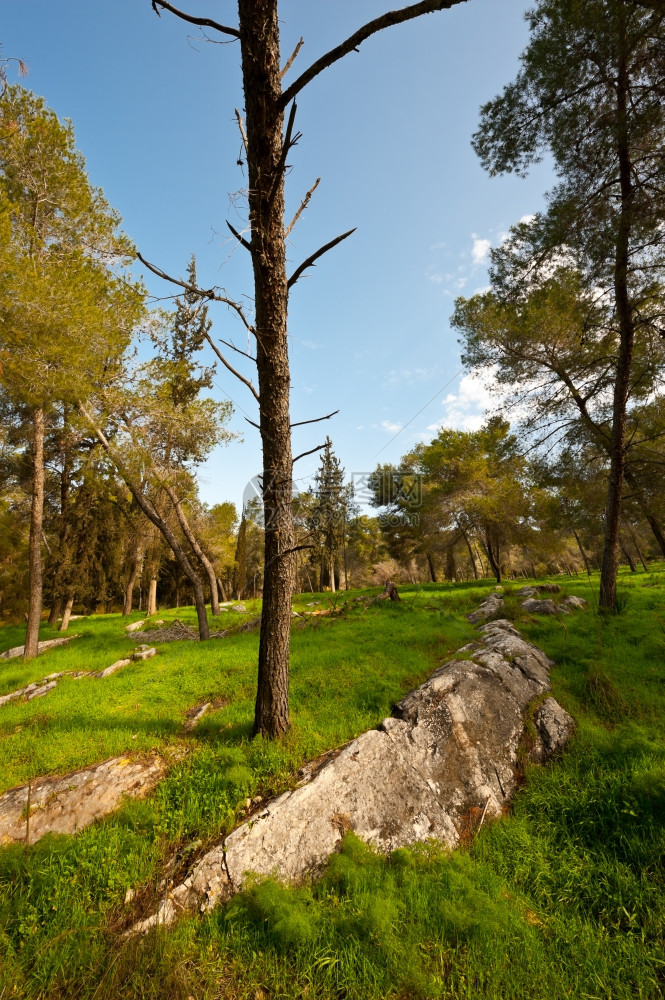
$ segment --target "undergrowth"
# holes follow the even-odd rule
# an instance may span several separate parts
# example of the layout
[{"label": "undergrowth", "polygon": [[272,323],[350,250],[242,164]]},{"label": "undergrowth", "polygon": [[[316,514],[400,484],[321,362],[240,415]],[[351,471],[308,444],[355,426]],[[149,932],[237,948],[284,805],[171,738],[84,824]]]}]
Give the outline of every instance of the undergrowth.
[{"label": "undergrowth", "polygon": [[[293,633],[292,730],[281,744],[249,739],[256,635],[247,634],[203,646],[178,643],[116,682],[113,697],[117,731],[130,736],[140,728],[131,706],[141,703],[142,748],[188,747],[150,799],[126,803],[115,815],[74,837],[45,837],[26,852],[22,844],[0,849],[0,997],[128,997],[263,1000],[302,997],[341,1000],[453,998],[579,998],[609,1000],[663,997],[665,987],[665,768],[663,583],[659,572],[621,576],[621,613],[606,618],[593,609],[550,620],[526,615],[517,598],[518,583],[505,583],[506,614],[558,663],[551,676],[555,695],[575,717],[578,731],[568,752],[544,767],[530,767],[508,818],[485,826],[467,848],[451,853],[432,842],[381,857],[349,833],[321,879],[298,889],[271,880],[255,881],[227,905],[206,916],[186,916],[172,929],[138,939],[120,937],[130,922],[152,909],[166,871],[184,871],[208,844],[243,818],[245,798],[276,793],[293,784],[301,763],[378,723],[399,697],[474,633],[463,618],[492,588],[489,581],[475,585],[434,585],[405,591],[399,606],[350,603],[339,617],[313,619]],[[67,737],[84,762],[107,755],[107,720],[99,701],[64,702],[59,710],[44,703],[16,706],[16,717],[1,716],[0,758],[13,739],[8,757],[16,775],[32,746],[31,729],[46,743]],[[190,736],[182,734],[183,709],[209,695],[229,700]],[[102,655],[115,654],[121,619],[74,624],[106,631]],[[564,590],[594,601],[598,580],[563,580]],[[63,758],[62,749],[41,751],[54,771]],[[308,594],[295,607],[307,611]]]}]

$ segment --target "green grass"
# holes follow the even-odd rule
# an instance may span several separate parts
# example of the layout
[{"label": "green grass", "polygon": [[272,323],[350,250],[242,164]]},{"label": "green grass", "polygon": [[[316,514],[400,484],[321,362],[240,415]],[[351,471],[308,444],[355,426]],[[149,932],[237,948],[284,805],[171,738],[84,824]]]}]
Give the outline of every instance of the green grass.
[{"label": "green grass", "polygon": [[[469,847],[451,854],[430,843],[382,858],[350,835],[320,881],[295,890],[271,881],[257,883],[205,918],[191,916],[145,940],[123,940],[118,932],[152,906],[168,860],[181,872],[216,837],[242,819],[245,796],[278,792],[292,783],[302,762],[378,723],[402,695],[467,640],[473,631],[463,618],[491,588],[490,582],[405,588],[401,605],[349,603],[340,617],[312,619],[292,632],[292,731],[279,745],[250,739],[258,638],[255,632],[203,643],[162,645],[159,656],[103,680],[64,681],[42,700],[0,708],[0,783],[3,789],[37,774],[60,773],[127,750],[189,751],[147,801],[133,802],[76,837],[46,837],[28,851],[15,845],[0,850],[0,975],[0,997],[23,997],[326,998],[526,997],[531,998],[657,998],[665,993],[665,670],[665,575],[658,566],[653,573],[621,576],[621,614],[605,618],[590,610],[556,619],[526,617],[514,593],[523,582],[506,583],[506,615],[558,662],[551,676],[555,693],[579,725],[571,751],[546,767],[530,768],[508,818],[485,827]],[[119,615],[72,622],[83,637],[26,665],[16,661],[0,666],[0,694],[60,669],[100,669],[132,648]],[[183,730],[185,709],[210,698],[229,700],[188,735]],[[598,580],[557,578],[567,592],[592,598]],[[3,630],[0,649],[20,643],[19,631]],[[305,595],[294,606],[302,611],[310,600],[330,601],[330,595]],[[122,902],[129,887],[140,889],[130,906]],[[178,615],[193,623],[193,612],[181,610]]]}]

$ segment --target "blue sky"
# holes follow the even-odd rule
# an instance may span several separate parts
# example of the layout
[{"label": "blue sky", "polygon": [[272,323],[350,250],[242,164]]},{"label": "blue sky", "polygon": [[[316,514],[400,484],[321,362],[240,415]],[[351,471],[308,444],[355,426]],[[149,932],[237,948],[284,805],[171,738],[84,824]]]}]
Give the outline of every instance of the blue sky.
[{"label": "blue sky", "polygon": [[[354,225],[358,232],[322,259],[293,289],[290,310],[293,421],[342,410],[333,420],[294,431],[294,454],[316,446],[329,433],[347,475],[371,471],[379,461],[394,461],[443,423],[461,428],[478,426],[488,391],[462,374],[457,337],[448,324],[455,297],[486,286],[486,252],[516,220],[539,209],[553,176],[543,163],[527,179],[487,177],[469,145],[480,107],[514,77],[527,37],[523,0],[471,0],[461,6],[385,31],[317,78],[299,97],[297,127],[304,135],[290,159],[286,204],[293,210],[317,176],[322,182],[290,239],[289,256],[292,269],[313,250]],[[206,43],[199,31],[165,12],[157,19],[148,0],[3,0],[3,55],[22,58],[31,69],[26,83],[63,117],[71,118],[93,182],[102,187],[143,255],[170,273],[183,274],[190,254],[196,253],[202,286],[222,285],[234,299],[252,295],[248,255],[228,238],[225,219],[243,229],[245,175],[236,164],[241,148],[233,110],[242,106],[238,45]],[[296,74],[366,21],[391,7],[390,0],[282,0],[280,7],[284,60],[302,35],[306,42],[291,73]],[[243,418],[256,419],[256,404],[246,388],[223,370],[217,370],[215,391],[236,403],[230,427],[243,437],[213,454],[201,473],[201,495],[208,504],[229,499],[239,504],[245,484],[262,467],[258,434]],[[183,10],[235,24],[233,0],[180,0]],[[213,333],[246,348],[246,334],[221,305],[212,308]],[[304,488],[319,463],[317,456],[299,461],[294,474]],[[170,296],[172,288],[146,273],[146,285],[155,296]]]}]

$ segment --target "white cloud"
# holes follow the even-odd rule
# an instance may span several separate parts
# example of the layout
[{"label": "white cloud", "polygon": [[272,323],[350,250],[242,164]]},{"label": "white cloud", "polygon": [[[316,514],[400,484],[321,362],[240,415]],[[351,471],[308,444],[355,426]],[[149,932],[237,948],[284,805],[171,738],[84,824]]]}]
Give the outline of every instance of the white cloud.
[{"label": "white cloud", "polygon": [[396,433],[402,429],[402,425],[399,423],[394,423],[385,419],[381,421],[381,427],[385,430],[391,433]]},{"label": "white cloud", "polygon": [[519,219],[519,223],[531,224],[535,220],[536,216],[535,214],[526,214]]},{"label": "white cloud", "polygon": [[493,409],[500,401],[500,396],[493,378],[493,372],[489,371],[480,376],[468,374],[461,378],[457,392],[448,394],[442,403],[444,414],[439,420],[427,427],[428,434],[435,434],[443,427],[467,431],[477,431],[486,420],[488,409]]},{"label": "white cloud", "polygon": [[478,266],[482,264],[487,257],[492,242],[488,239],[482,239],[474,236],[474,240],[471,253],[474,264]]}]

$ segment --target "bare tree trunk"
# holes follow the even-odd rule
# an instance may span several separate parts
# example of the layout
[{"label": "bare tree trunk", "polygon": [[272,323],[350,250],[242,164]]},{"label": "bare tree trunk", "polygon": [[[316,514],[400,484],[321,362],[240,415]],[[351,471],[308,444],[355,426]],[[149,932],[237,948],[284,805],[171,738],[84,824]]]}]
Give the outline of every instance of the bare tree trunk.
[{"label": "bare tree trunk", "polygon": [[446,575],[448,579],[454,582],[456,579],[456,565],[454,553],[452,546],[448,546],[446,553]]},{"label": "bare tree trunk", "polygon": [[641,563],[645,572],[648,572],[648,568],[638,543],[637,538],[634,531],[630,529],[629,533]]},{"label": "bare tree trunk", "polygon": [[429,569],[431,580],[431,582],[436,583],[438,582],[434,565],[432,557],[429,551],[426,553],[426,557]]},{"label": "bare tree trunk", "polygon": [[627,547],[624,540],[620,538],[620,546],[621,550],[629,565],[631,573],[637,572],[637,569],[634,560]]},{"label": "bare tree trunk", "polygon": [[633,188],[627,124],[628,76],[626,60],[625,11],[619,6],[619,47],[616,89],[618,158],[621,199],[614,268],[614,296],[619,328],[619,349],[616,379],[614,384],[612,429],[610,443],[610,464],[608,492],[605,514],[605,537],[601,570],[599,606],[611,610],[615,609],[621,517],[621,503],[626,457],[626,407],[629,393],[634,341],[634,324],[628,286],[630,238],[633,226]]},{"label": "bare tree trunk", "polygon": [[250,242],[254,276],[256,355],[260,401],[260,428],[263,452],[263,495],[265,530],[263,607],[259,646],[258,685],[253,732],[273,738],[284,734],[289,726],[288,692],[294,535],[292,507],[292,459],[290,421],[290,379],[287,333],[288,288],[284,233],[284,165],[288,149],[284,149],[280,51],[277,0],[239,0],[238,6],[248,153]]},{"label": "bare tree trunk", "polygon": [[42,608],[42,566],[41,551],[44,497],[44,410],[39,406],[33,413],[33,435],[32,458],[33,471],[29,544],[29,605],[24,656],[25,661],[38,655],[39,630]]},{"label": "bare tree trunk", "polygon": [[576,541],[586,569],[587,575],[590,575],[590,569],[588,560],[584,549],[577,531],[573,528],[573,534]]},{"label": "bare tree trunk", "polygon": [[58,596],[54,598],[49,615],[48,621],[49,627],[55,628],[62,612],[63,601],[62,597]]},{"label": "bare tree trunk", "polygon": [[157,580],[154,576],[150,581],[147,608],[147,615],[150,616],[156,614],[157,610],[157,603],[156,599],[157,591]]},{"label": "bare tree trunk", "polygon": [[223,602],[227,602],[227,597],[223,582],[220,576],[217,578],[218,590],[220,595]]},{"label": "bare tree trunk", "polygon": [[330,586],[331,592],[334,593],[336,592],[335,569],[334,556],[331,555],[330,560],[329,566]]},{"label": "bare tree trunk", "polygon": [[653,514],[645,512],[645,517],[657,542],[663,557],[665,557],[665,539],[659,523]]},{"label": "bare tree trunk", "polygon": [[467,533],[464,531],[462,535],[464,539],[468,550],[473,573],[474,579],[478,580],[478,572],[476,563],[473,552]]},{"label": "bare tree trunk", "polygon": [[74,596],[69,595],[66,601],[60,627],[60,631],[67,631],[68,629],[70,619],[74,601]]},{"label": "bare tree trunk", "polygon": [[131,474],[124,464],[120,456],[110,443],[90,412],[80,403],[79,410],[94,431],[98,439],[113,461],[116,468],[122,477],[138,506],[146,516],[158,529],[173,552],[176,560],[192,585],[199,629],[199,637],[201,641],[209,639],[209,628],[203,590],[200,578],[189,561],[176,536],[167,521],[161,516],[156,508],[136,484]]},{"label": "bare tree trunk", "polygon": [[216,616],[220,614],[219,601],[217,586],[217,579],[214,567],[202,548],[190,526],[182,507],[182,503],[171,486],[164,484],[164,488],[172,502],[180,525],[184,534],[208,576],[211,596],[211,613]]},{"label": "bare tree trunk", "polygon": [[129,615],[132,611],[133,593],[143,553],[140,546],[136,546],[133,554],[129,577],[124,591],[123,616]]}]

